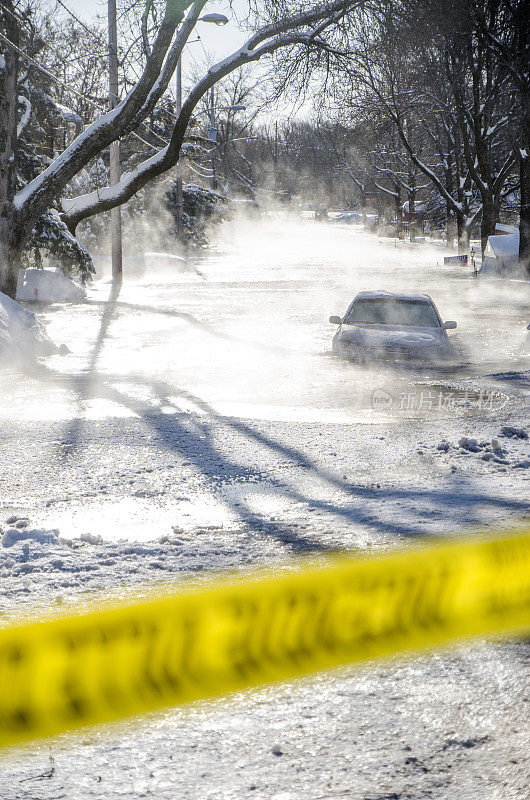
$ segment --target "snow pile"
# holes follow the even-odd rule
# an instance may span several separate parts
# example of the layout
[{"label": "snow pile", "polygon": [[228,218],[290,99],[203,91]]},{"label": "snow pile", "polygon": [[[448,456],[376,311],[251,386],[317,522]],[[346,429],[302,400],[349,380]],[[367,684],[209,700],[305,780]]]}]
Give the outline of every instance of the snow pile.
[{"label": "snow pile", "polygon": [[59,535],[58,529],[48,530],[13,527],[8,527],[1,537],[1,546],[4,548],[9,548],[18,543],[24,541],[32,541],[41,544],[53,544],[57,542]]},{"label": "snow pile", "polygon": [[36,301],[44,303],[63,302],[83,302],[86,298],[86,291],[69,278],[65,276],[60,268],[44,269],[31,268],[19,270],[16,295],[16,299],[22,301]]},{"label": "snow pile", "polygon": [[57,352],[57,348],[49,338],[42,324],[34,314],[26,310],[15,301],[0,292],[0,358],[11,357],[34,357],[51,355]]},{"label": "snow pile", "polygon": [[480,446],[476,439],[466,437],[462,437],[458,442],[458,446],[462,448],[471,452],[479,452]]},{"label": "snow pile", "polygon": [[245,536],[227,537],[220,541],[219,530],[210,530],[206,527],[176,535],[170,531],[154,540],[141,543],[124,541],[113,542],[105,541],[97,534],[86,533],[74,538],[65,537],[58,529],[45,527],[31,522],[27,517],[12,516],[7,520],[0,519],[0,580],[2,587],[0,598],[0,614],[17,614],[23,604],[43,607],[51,602],[66,603],[79,598],[86,599],[86,592],[116,589],[128,597],[137,596],[156,581],[174,579],[191,578],[196,582],[208,581],[211,574],[270,562],[271,557],[278,555],[272,540],[265,549],[260,538]]},{"label": "snow pile", "polygon": [[[435,450],[439,455],[464,456],[475,454],[484,462],[490,462],[493,466],[498,465],[502,468],[523,469],[530,468],[530,452],[525,452],[517,448],[518,452],[510,452],[496,438],[479,442],[477,439],[464,436],[458,440],[457,446],[452,444],[446,439],[442,439],[436,446]],[[499,436],[510,439],[512,444],[517,444],[521,445],[528,440],[528,433],[524,429],[507,426],[503,426],[500,431]]]}]

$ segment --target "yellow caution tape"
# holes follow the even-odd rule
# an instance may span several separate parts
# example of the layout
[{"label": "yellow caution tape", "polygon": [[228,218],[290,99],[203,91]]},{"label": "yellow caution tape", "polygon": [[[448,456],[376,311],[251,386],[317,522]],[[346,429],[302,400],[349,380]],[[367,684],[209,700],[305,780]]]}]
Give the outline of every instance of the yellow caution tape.
[{"label": "yellow caution tape", "polygon": [[369,559],[346,557],[303,571],[296,571],[276,577],[251,576],[101,610],[10,627],[0,632],[0,747],[186,702],[213,697],[269,682],[288,679],[332,667],[438,645],[463,636],[524,631],[530,628],[530,533],[493,540],[464,540]]}]

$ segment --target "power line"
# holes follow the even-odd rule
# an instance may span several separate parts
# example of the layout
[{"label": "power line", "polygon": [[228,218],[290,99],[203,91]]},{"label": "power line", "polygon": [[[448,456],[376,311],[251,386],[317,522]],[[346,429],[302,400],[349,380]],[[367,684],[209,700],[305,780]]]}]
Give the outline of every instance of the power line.
[{"label": "power line", "polygon": [[[102,44],[103,40],[101,36],[97,34],[91,29],[70,10],[62,0],[54,0],[80,25],[100,44]],[[154,135],[167,147],[168,142],[155,133]],[[47,47],[61,57],[59,53],[46,42]],[[177,120],[177,117],[168,112],[166,112],[176,120]]]},{"label": "power line", "polygon": [[[64,88],[77,96],[93,107],[102,110],[98,104],[69,86],[43,67],[30,56],[19,48],[2,34],[0,33],[3,39],[15,49],[25,58],[42,72]],[[54,0],[80,25],[100,44],[102,44],[102,39],[71,11],[62,0]],[[64,57],[53,47],[48,42],[44,42],[45,46],[65,63]],[[132,135],[148,147],[152,148],[154,146],[148,142],[136,133],[132,131]],[[167,109],[161,109],[164,114],[178,122],[178,117]],[[197,41],[201,44],[205,57],[208,58],[203,41],[198,33],[197,38],[192,41]],[[169,143],[165,139],[155,132],[154,134],[166,147]],[[0,2],[0,6],[18,20],[18,17]]]},{"label": "power line", "polygon": [[61,6],[78,24],[82,27],[95,39],[101,44],[102,40],[102,37],[96,34],[93,30],[88,27],[88,25],[78,18],[68,7],[62,0],[55,0],[55,2]]},{"label": "power line", "polygon": [[[91,100],[75,89],[65,83],[36,61],[7,38],[4,34],[0,32],[0,37],[13,48],[30,63],[48,77],[67,90],[82,99],[87,103],[101,112],[102,108],[99,104]],[[152,149],[153,145],[145,140],[135,132],[131,134],[145,145]],[[155,134],[165,145],[169,144],[157,134]]]},{"label": "power line", "polygon": [[[66,12],[86,30],[98,43],[102,44],[102,39],[71,11],[62,0],[55,0]],[[170,112],[166,110],[167,114],[177,120],[177,117]],[[167,145],[168,143],[155,133],[162,142]],[[201,38],[198,36],[198,40]]]},{"label": "power line", "polygon": [[[96,40],[100,45],[103,39],[92,30],[70,10],[62,0],[55,0],[62,8]],[[207,58],[207,54],[201,38],[199,34],[197,34],[197,38],[192,42],[198,41],[200,42],[205,55]],[[178,121],[178,117],[166,109],[163,109],[165,113],[176,121]],[[46,43],[46,46],[58,55],[60,55],[51,46]],[[163,138],[155,134],[166,145],[168,144]]]}]

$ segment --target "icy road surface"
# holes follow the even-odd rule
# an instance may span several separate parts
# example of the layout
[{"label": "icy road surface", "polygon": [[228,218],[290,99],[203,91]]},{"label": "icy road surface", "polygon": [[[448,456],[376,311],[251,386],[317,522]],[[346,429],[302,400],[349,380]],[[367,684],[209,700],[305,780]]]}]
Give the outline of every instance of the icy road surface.
[{"label": "icy road surface", "polygon": [[[43,309],[50,337],[72,350],[23,373],[0,372],[0,523],[5,531],[0,550],[1,612],[9,618],[35,607],[69,607],[95,589],[122,595],[139,592],[142,582],[270,563],[277,566],[299,552],[311,560],[330,547],[378,551],[422,540],[424,536],[480,529],[508,529],[528,517],[530,458],[528,410],[529,354],[522,349],[530,316],[527,283],[474,280],[468,269],[443,267],[444,249],[380,242],[352,227],[273,222],[224,230],[216,248],[185,275],[157,260],[157,272],[128,276],[117,298],[103,280],[94,286],[87,305]],[[345,797],[361,800],[529,799],[528,644],[481,642],[453,651],[286,685],[151,717],[134,724],[24,748],[1,757],[1,800],[66,797],[249,798],[288,800]],[[357,290],[378,288],[430,293],[444,319],[456,319],[463,362],[450,368],[361,368],[331,358],[329,314],[342,314]]]}]

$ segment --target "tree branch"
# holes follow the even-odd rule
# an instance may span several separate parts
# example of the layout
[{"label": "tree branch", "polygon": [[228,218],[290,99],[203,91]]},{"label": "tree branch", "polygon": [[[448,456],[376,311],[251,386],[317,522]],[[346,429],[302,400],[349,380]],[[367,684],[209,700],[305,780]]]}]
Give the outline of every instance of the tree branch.
[{"label": "tree branch", "polygon": [[[110,210],[124,203],[129,199],[150,180],[162,174],[178,163],[188,123],[198,102],[219,80],[243,65],[257,61],[281,48],[299,44],[318,47],[313,37],[313,30],[306,33],[295,30],[289,33],[286,20],[282,19],[274,25],[269,25],[252,36],[240,49],[210,68],[189,93],[176,123],[168,146],[140,164],[136,169],[124,175],[118,184],[71,200],[63,200],[63,218],[70,231],[74,231],[79,222],[95,214]],[[318,24],[326,14],[332,14],[334,20],[342,17],[346,10],[356,7],[362,0],[335,0],[337,1],[291,18],[290,24],[307,27],[312,22]]]},{"label": "tree branch", "polygon": [[102,150],[120,137],[145,103],[153,86],[161,72],[166,54],[171,44],[176,28],[183,18],[185,10],[192,5],[192,0],[166,0],[165,14],[143,72],[138,82],[126,98],[114,109],[105,114],[85,129],[63,153],[56,158],[48,168],[16,195],[14,203],[20,223],[26,222],[26,228],[41,215],[72,178],[94,157]]}]

